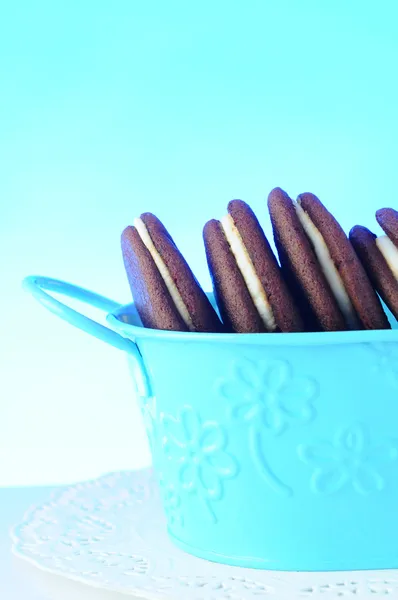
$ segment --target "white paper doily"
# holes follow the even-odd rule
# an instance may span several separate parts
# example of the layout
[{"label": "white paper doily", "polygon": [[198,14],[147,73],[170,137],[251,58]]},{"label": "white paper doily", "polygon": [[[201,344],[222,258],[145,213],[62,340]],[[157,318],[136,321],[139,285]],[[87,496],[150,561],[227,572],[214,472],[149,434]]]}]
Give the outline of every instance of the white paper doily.
[{"label": "white paper doily", "polygon": [[168,539],[158,489],[151,470],[112,474],[91,482],[76,485],[61,492],[47,504],[29,511],[24,520],[13,532],[13,552],[41,569],[85,584],[150,600],[257,600],[261,598],[273,600],[321,600],[398,598],[398,570],[346,573],[287,573],[242,569],[210,563],[190,556],[175,548]]}]

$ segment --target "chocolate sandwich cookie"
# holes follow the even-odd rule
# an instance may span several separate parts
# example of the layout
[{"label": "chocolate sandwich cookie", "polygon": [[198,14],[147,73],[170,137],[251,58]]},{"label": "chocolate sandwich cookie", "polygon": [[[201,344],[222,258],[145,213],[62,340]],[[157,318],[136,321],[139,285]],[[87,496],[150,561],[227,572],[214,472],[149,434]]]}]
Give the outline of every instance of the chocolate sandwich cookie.
[{"label": "chocolate sandwich cookie", "polygon": [[353,247],[338,222],[315,195],[309,193],[301,194],[294,203],[285,192],[277,188],[270,193],[268,203],[274,230],[275,240],[283,269],[285,269],[302,299],[306,298],[310,306],[307,316],[316,318],[312,322],[312,326],[317,324],[321,329],[331,331],[350,329],[386,329],[390,326],[379,299]]},{"label": "chocolate sandwich cookie", "polygon": [[124,264],[137,310],[145,327],[156,329],[181,331],[220,332],[223,327],[215,311],[169,233],[157,217],[149,212],[134,220],[134,226],[128,226],[122,233],[121,242]]},{"label": "chocolate sandwich cookie", "polygon": [[398,211],[391,208],[384,208],[376,211],[376,218],[379,224],[382,228],[388,238],[391,242],[397,249],[398,245]]},{"label": "chocolate sandwich cookie", "polygon": [[354,226],[350,232],[350,239],[372,283],[379,294],[393,314],[398,320],[398,249],[388,236],[382,236],[378,237],[367,228],[360,226]]},{"label": "chocolate sandwich cookie", "polygon": [[267,239],[254,213],[246,203],[240,200],[233,200],[228,205],[228,214],[221,221],[211,220],[205,225],[203,234],[208,264],[217,301],[224,324],[233,331],[241,333],[266,332],[286,332],[303,331],[304,327],[300,313],[282,276],[281,271]]}]

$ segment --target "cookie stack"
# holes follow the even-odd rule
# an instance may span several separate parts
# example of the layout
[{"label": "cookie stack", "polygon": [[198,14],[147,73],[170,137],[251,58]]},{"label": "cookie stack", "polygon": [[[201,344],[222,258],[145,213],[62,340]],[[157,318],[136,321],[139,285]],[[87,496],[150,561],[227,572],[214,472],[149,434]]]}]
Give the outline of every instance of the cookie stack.
[{"label": "cookie stack", "polygon": [[365,227],[357,226],[352,229],[348,238],[337,221],[316,196],[309,193],[302,194],[294,202],[281,188],[275,188],[268,196],[268,206],[278,258],[274,253],[256,216],[250,207],[240,199],[228,203],[227,215],[219,220],[212,219],[206,223],[203,233],[206,255],[218,308],[216,312],[166,228],[153,214],[145,213],[122,232],[122,250],[125,268],[137,310],[145,327],[174,331],[255,333],[389,329],[390,325],[380,301],[380,296],[398,320],[398,212],[390,208],[382,209],[375,215],[385,234],[378,237]]}]

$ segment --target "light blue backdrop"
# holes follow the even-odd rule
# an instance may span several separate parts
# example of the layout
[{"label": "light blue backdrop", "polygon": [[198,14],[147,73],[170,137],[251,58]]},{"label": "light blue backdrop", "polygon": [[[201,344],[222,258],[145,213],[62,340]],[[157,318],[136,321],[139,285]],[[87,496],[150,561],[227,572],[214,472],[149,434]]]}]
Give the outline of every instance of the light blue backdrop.
[{"label": "light blue backdrop", "polygon": [[397,108],[397,72],[398,54],[396,2],[335,1],[178,1],[92,0],[64,2],[15,0],[3,7],[0,23],[0,155],[1,345],[0,484],[73,480],[110,470],[148,464],[149,456],[123,357],[57,321],[20,291],[20,281],[26,274],[39,273],[73,281],[123,302],[130,300],[119,251],[119,233],[140,211],[151,210],[164,220],[203,284],[209,286],[200,233],[207,218],[221,216],[229,199],[240,197],[252,204],[268,231],[265,198],[272,186],[281,185],[292,195],[313,190],[331,208],[347,230],[357,222],[374,226],[374,210],[384,205],[398,205],[395,198],[398,129]]}]

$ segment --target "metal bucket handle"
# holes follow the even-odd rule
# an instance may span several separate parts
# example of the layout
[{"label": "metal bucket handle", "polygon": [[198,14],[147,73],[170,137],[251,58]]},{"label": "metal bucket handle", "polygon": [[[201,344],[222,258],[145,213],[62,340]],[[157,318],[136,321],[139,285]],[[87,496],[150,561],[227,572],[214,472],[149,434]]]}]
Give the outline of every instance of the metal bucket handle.
[{"label": "metal bucket handle", "polygon": [[83,302],[104,311],[109,314],[120,307],[118,303],[105,297],[75,285],[59,280],[42,276],[28,276],[23,281],[23,288],[31,293],[37,301],[50,311],[65,321],[87,333],[129,354],[133,360],[133,375],[138,395],[142,397],[149,397],[151,393],[145,366],[140,352],[135,342],[122,336],[116,332],[75,310],[48,294],[44,290],[52,291]]}]

